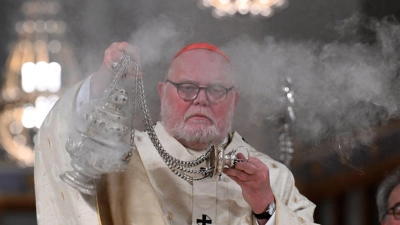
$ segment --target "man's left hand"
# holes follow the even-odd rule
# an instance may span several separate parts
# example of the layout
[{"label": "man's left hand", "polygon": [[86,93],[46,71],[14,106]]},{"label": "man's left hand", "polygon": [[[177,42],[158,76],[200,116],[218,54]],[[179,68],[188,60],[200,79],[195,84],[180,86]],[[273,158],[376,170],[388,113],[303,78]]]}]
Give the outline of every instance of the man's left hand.
[{"label": "man's left hand", "polygon": [[236,182],[242,189],[242,194],[245,201],[249,204],[252,209],[254,213],[259,214],[265,211],[267,207],[270,203],[274,201],[274,196],[270,184],[269,168],[262,162],[259,159],[251,157],[247,160],[243,154],[239,153],[237,156],[238,159],[242,159],[245,161],[236,163],[235,168],[228,168],[224,169],[224,173]]}]

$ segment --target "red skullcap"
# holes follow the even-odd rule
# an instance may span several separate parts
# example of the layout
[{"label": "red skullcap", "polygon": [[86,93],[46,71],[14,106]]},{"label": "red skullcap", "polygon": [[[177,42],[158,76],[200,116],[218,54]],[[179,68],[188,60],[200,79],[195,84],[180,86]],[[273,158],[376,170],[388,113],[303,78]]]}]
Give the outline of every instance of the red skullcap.
[{"label": "red skullcap", "polygon": [[172,59],[172,60],[174,59],[183,53],[184,53],[191,50],[200,49],[205,49],[216,52],[222,56],[229,62],[229,59],[225,53],[224,53],[219,49],[215,46],[214,45],[203,42],[199,42],[201,43],[196,43],[190,44],[183,48],[177,53],[176,53]]}]

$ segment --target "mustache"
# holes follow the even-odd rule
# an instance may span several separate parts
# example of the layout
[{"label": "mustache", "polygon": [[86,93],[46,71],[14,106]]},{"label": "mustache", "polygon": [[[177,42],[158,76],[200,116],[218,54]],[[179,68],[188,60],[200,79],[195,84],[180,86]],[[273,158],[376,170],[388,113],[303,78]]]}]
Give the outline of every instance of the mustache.
[{"label": "mustache", "polygon": [[197,109],[190,109],[185,113],[184,117],[184,121],[186,121],[190,118],[195,116],[199,116],[204,117],[208,119],[213,123],[215,123],[215,119],[211,113],[206,110],[202,109],[204,108],[201,108]]}]

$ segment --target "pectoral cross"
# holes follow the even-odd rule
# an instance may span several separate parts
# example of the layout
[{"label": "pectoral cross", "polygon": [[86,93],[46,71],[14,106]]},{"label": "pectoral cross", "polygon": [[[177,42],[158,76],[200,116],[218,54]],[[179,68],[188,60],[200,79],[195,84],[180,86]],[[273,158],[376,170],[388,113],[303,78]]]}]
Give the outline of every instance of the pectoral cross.
[{"label": "pectoral cross", "polygon": [[203,225],[212,224],[212,222],[211,218],[210,218],[206,215],[203,214],[202,217],[202,219],[197,219],[196,221],[198,225]]}]

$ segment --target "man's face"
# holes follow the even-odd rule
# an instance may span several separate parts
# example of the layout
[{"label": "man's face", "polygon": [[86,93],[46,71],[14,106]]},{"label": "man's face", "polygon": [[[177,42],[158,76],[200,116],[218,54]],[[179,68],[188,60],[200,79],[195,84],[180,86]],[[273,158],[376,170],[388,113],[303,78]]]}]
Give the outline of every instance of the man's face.
[{"label": "man's face", "polygon": [[[210,102],[208,99],[204,89],[200,91],[196,99],[187,101],[183,100],[177,93],[177,88],[170,83],[164,83],[160,82],[158,88],[161,101],[161,115],[164,126],[168,132],[185,146],[195,149],[199,149],[207,147],[209,141],[213,140],[218,143],[222,141],[230,130],[234,111],[238,98],[238,94],[235,90],[229,91],[225,100],[218,103]],[[176,83],[191,83],[201,87],[207,87],[213,85],[218,85],[226,88],[230,88],[234,85],[230,79],[230,67],[228,62],[219,54],[209,50],[197,49],[183,53],[173,60],[168,76],[168,79]]]},{"label": "man's face", "polygon": [[[389,197],[388,205],[388,209],[394,206],[395,204],[400,202],[400,184],[394,188]],[[400,225],[400,220],[396,220],[393,215],[394,214],[390,214],[386,216],[386,218],[382,221],[382,225]]]}]

